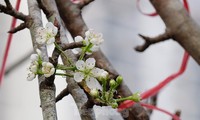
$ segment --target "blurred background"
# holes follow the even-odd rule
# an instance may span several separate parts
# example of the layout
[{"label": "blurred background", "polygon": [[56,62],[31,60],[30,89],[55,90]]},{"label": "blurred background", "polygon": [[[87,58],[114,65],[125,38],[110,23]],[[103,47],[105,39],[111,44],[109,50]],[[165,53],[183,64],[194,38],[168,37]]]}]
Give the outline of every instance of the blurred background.
[{"label": "blurred background", "polygon": [[[164,32],[165,26],[159,16],[155,17],[147,17],[138,12],[136,5],[136,0],[97,0],[83,10],[83,16],[89,27],[103,33],[105,41],[101,47],[105,54],[119,73],[123,76],[128,87],[134,92],[138,91],[142,92],[154,86],[171,74],[177,71],[180,66],[184,51],[177,43],[172,40],[153,45],[144,52],[140,53],[136,52],[133,48],[143,43],[142,39],[138,37],[138,33],[150,36],[155,36]],[[0,88],[0,120],[42,120],[42,113],[40,107],[40,103],[37,79],[30,82],[26,80],[30,60],[26,59],[24,62],[10,72],[6,74]],[[182,115],[181,116],[182,120],[199,120],[200,116],[200,103],[198,99],[200,99],[199,89],[200,83],[200,69],[198,64],[191,58],[190,59],[187,69],[183,75],[171,83],[160,92],[158,99],[157,106],[173,113],[177,110],[182,110]],[[28,28],[15,34],[11,46],[6,66],[7,69],[32,51],[32,44]],[[61,120],[71,119],[76,120],[80,120],[80,118],[75,104],[71,96],[67,96],[61,101],[57,103],[58,119]],[[0,59],[1,64],[6,44],[7,36],[8,36],[7,31],[9,30],[11,22],[11,17],[0,13]],[[200,25],[200,17],[199,13],[200,9],[199,5],[200,1],[194,0],[190,0],[189,4],[191,11],[191,15]],[[115,118],[109,117],[109,113],[105,114],[101,113],[105,108],[96,107],[95,111],[98,120],[111,120]],[[149,13],[153,12],[154,10],[148,0],[141,0],[140,6],[143,11]],[[170,117],[162,113],[154,111],[151,117],[151,120],[170,120]],[[56,80],[57,94],[66,86],[65,80],[58,77],[61,80]],[[27,14],[27,0],[22,0],[20,11]],[[11,0],[11,1],[15,7],[15,0]],[[43,15],[45,25],[47,22]],[[52,49],[53,45],[48,48]],[[22,23],[18,20],[18,24]],[[1,0],[0,3],[4,3]]]}]

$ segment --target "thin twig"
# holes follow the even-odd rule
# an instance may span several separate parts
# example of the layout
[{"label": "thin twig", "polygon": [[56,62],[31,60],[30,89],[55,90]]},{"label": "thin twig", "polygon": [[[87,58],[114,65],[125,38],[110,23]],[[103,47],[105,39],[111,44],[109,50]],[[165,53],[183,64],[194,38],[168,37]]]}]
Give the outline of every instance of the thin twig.
[{"label": "thin twig", "polygon": [[172,35],[171,34],[167,29],[166,32],[162,34],[155,37],[149,37],[139,34],[139,36],[145,40],[145,43],[143,45],[139,46],[138,46],[134,49],[139,52],[143,52],[145,50],[152,44],[153,44],[163,41],[167,40],[171,38],[172,38]]},{"label": "thin twig", "polygon": [[[12,16],[23,21],[25,21],[27,16],[28,15],[24,15],[23,13],[17,11],[11,7],[10,9],[10,6],[5,6],[1,4],[0,5],[0,12],[3,12],[4,13]],[[10,4],[8,3],[7,3],[8,5]]]},{"label": "thin twig", "polygon": [[66,96],[70,93],[69,92],[67,88],[67,87],[58,94],[60,95],[57,95],[56,99],[56,103],[57,102],[61,100]]},{"label": "thin twig", "polygon": [[8,30],[8,33],[15,33],[24,29],[27,28],[26,23],[21,23],[21,24],[13,29],[12,28],[9,32]]},{"label": "thin twig", "polygon": [[61,46],[63,51],[70,49],[79,48],[84,46],[83,42],[79,41],[81,42],[75,42],[62,44]]},{"label": "thin twig", "polygon": [[13,8],[9,0],[5,0],[3,1],[7,4],[6,5],[9,9],[13,9]]}]

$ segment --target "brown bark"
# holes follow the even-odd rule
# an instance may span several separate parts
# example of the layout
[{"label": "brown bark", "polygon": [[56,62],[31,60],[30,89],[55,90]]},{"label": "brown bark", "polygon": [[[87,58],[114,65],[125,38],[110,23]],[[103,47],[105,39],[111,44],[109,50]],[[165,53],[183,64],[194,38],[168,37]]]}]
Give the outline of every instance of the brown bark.
[{"label": "brown bark", "polygon": [[167,28],[170,32],[172,34],[172,38],[180,44],[195,60],[199,65],[200,63],[200,28],[198,24],[193,20],[187,11],[179,0],[150,0],[152,4],[155,8],[157,12],[160,16],[164,22]]},{"label": "brown bark", "polygon": [[[85,31],[89,29],[88,28],[83,19],[81,13],[81,8],[85,5],[77,5],[73,4],[70,0],[56,0],[59,12],[65,24],[65,25],[71,34],[73,38],[78,35],[84,36]],[[97,61],[97,66],[105,69],[111,73],[113,77],[117,76],[118,74],[115,69],[114,69],[110,63],[106,58],[104,54],[100,51],[97,51],[93,56]],[[126,119],[131,120],[147,120],[149,119],[147,113],[146,115],[146,111],[139,105],[134,105],[130,110],[129,117]],[[124,97],[132,94],[131,92],[125,84],[124,81],[119,88],[119,94]],[[88,1],[87,4],[89,3]],[[66,4],[63,4],[64,3]]]}]

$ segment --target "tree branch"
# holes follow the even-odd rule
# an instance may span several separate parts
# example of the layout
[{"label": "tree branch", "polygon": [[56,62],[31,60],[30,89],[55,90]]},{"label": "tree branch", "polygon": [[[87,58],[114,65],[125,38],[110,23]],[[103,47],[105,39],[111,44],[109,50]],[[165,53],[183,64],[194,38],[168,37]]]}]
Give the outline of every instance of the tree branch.
[{"label": "tree branch", "polygon": [[[83,19],[81,14],[81,10],[79,6],[79,5],[74,4],[69,0],[56,0],[56,3],[58,7],[59,12],[65,24],[65,25],[71,34],[73,38],[79,35],[80,35],[83,37],[84,37],[84,33],[88,30],[88,28]],[[99,51],[95,53],[90,57],[94,57],[96,61],[98,67],[100,66],[105,69],[110,73],[113,73],[113,77],[117,76],[118,74],[116,71],[109,62],[101,51]],[[130,110],[130,113],[128,119],[132,120],[135,118],[143,120],[148,120],[148,115],[147,115],[145,110],[139,105],[134,107]],[[122,97],[128,96],[132,95],[131,91],[128,88],[123,82],[119,87],[118,92]],[[137,112],[134,111],[138,109],[143,110],[143,112],[142,116],[139,116]],[[63,4],[64,3],[66,4]]]},{"label": "tree branch", "polygon": [[[43,116],[43,120],[57,120],[57,115],[55,101],[55,86],[53,83],[51,86],[47,85],[45,81],[45,77],[44,76],[40,76],[38,77],[39,83],[39,89],[41,104]],[[37,44],[36,39],[36,32],[38,28],[42,26],[42,23],[41,12],[36,1],[37,0],[28,0],[28,4],[29,14],[31,17],[33,21],[33,23],[30,27],[30,29],[33,45],[35,51],[38,47],[41,50],[42,54],[41,56],[43,61],[48,61],[48,59],[47,50],[45,45],[41,45]]]},{"label": "tree branch", "polygon": [[[89,108],[88,108],[87,104],[86,104],[88,100],[87,96],[84,92],[75,81],[71,78],[66,78],[67,83],[68,85],[67,87],[68,91],[73,97],[79,110],[80,115],[82,120],[94,120],[95,118],[94,112],[93,109]],[[54,0],[44,0],[43,2],[48,9],[48,11],[53,11],[53,15],[47,19],[52,22],[56,19],[58,23],[60,26],[60,45],[66,46],[67,49],[73,46],[79,45],[81,43],[73,43],[67,44],[67,39],[65,29],[62,24],[63,22],[60,17],[57,9],[56,4]],[[72,61],[74,60],[75,62],[77,57],[73,54],[71,50],[67,50],[65,55],[71,59]],[[64,55],[61,55],[62,60],[65,65],[69,65],[68,60],[64,59],[66,58],[62,56]]]},{"label": "tree branch", "polygon": [[162,34],[155,37],[149,37],[139,34],[139,36],[145,40],[145,43],[143,45],[139,46],[138,46],[134,49],[139,52],[143,52],[145,50],[152,44],[153,44],[167,40],[171,38],[172,38],[172,36],[170,32],[168,31],[170,30],[166,30],[165,33]]},{"label": "tree branch", "polygon": [[69,93],[67,86],[64,90],[59,93],[59,95],[57,95],[56,99],[56,103],[57,102],[61,100],[66,96],[70,94]]},{"label": "tree branch", "polygon": [[0,12],[3,12],[4,13],[12,16],[23,21],[25,21],[27,16],[22,13],[15,10],[10,3],[9,0],[4,0],[6,1],[6,5],[8,6],[3,6],[5,5],[0,4]]},{"label": "tree branch", "polygon": [[179,0],[150,0],[150,1],[164,22],[166,26],[166,28],[170,30],[171,34],[173,34],[173,39],[179,43],[195,60],[199,65],[200,63],[200,40],[200,28],[198,24],[193,20],[186,10],[182,4]]},{"label": "tree branch", "polygon": [[28,27],[27,26],[26,23],[21,23],[21,24],[13,29],[9,30],[8,33],[15,33],[24,29]]}]

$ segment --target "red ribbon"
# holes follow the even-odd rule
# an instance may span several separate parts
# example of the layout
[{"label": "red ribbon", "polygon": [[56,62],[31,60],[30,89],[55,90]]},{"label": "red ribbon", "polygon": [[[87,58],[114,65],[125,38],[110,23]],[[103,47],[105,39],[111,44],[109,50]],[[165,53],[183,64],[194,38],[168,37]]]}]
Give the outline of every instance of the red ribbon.
[{"label": "red ribbon", "polygon": [[[143,103],[140,103],[140,105],[146,108],[150,109],[157,110],[166,114],[170,116],[175,120],[180,120],[180,118],[176,115],[173,114],[165,110],[152,105]],[[134,105],[136,103],[132,101],[130,103],[129,101],[131,100],[128,100],[126,101],[121,104],[120,105],[118,108],[118,112],[120,112]]]},{"label": "red ribbon", "polygon": [[[0,72],[0,85],[1,83],[4,75],[6,63],[9,51],[12,39],[13,35],[14,34],[9,33],[8,37],[5,51],[2,64]],[[10,26],[11,29],[15,28],[16,24],[16,20],[17,22],[16,18],[13,17],[12,19],[11,28]],[[15,8],[18,12],[19,9],[21,0],[17,0]]]}]

